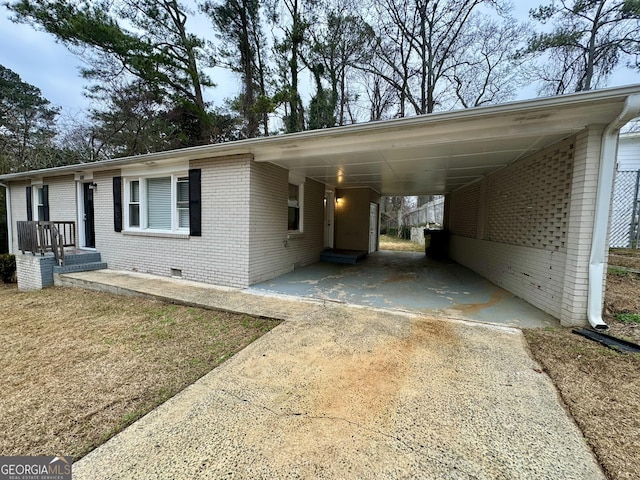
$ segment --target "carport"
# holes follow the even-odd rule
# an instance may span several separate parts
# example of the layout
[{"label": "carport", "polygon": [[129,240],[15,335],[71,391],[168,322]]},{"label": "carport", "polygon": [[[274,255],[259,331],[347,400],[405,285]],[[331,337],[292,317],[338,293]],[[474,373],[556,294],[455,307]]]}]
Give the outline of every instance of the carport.
[{"label": "carport", "polygon": [[247,292],[268,295],[283,295],[289,297],[302,297],[334,303],[341,303],[373,308],[424,314],[433,317],[461,318],[480,322],[529,328],[558,326],[558,320],[495,285],[463,266],[451,261],[436,260],[415,252],[377,251],[355,265],[320,262],[250,287]]},{"label": "carport", "polygon": [[262,140],[250,149],[256,162],[268,162],[287,168],[292,176],[316,180],[325,184],[332,198],[337,198],[333,239],[337,248],[368,249],[369,229],[356,225],[356,220],[369,217],[369,205],[382,195],[445,194],[445,224],[451,233],[450,252],[451,258],[559,320],[566,326],[589,323],[598,328],[606,328],[601,318],[606,267],[608,220],[619,129],[640,113],[640,85],[534,100],[298,134]]}]

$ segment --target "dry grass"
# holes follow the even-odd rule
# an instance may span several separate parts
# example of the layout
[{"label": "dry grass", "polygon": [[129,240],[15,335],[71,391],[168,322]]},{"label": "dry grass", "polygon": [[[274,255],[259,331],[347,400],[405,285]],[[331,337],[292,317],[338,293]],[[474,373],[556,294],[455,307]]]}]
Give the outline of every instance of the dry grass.
[{"label": "dry grass", "polygon": [[619,266],[633,269],[640,270],[640,249],[611,249],[609,255],[609,260],[608,258],[609,265]]},{"label": "dry grass", "polygon": [[[572,333],[570,329],[528,330],[524,332],[534,356],[553,380],[569,410],[580,427],[608,477],[613,480],[640,479],[640,376],[640,355],[621,354]],[[606,320],[610,327],[610,334],[640,342],[640,328],[636,325],[627,325],[614,319],[616,313],[640,311],[640,276],[630,273],[621,273],[615,269],[608,277],[605,304]]]},{"label": "dry grass", "polygon": [[0,455],[69,455],[79,458],[146,413],[190,384],[278,324],[273,320],[166,304],[148,300],[73,289],[52,288],[30,293],[19,292],[14,286],[0,286],[0,326],[4,345],[0,354],[4,384],[0,394]]},{"label": "dry grass", "polygon": [[409,240],[401,239],[396,237],[385,235],[380,235],[379,242],[379,250],[405,251],[424,252],[424,246],[417,243],[412,242]]}]

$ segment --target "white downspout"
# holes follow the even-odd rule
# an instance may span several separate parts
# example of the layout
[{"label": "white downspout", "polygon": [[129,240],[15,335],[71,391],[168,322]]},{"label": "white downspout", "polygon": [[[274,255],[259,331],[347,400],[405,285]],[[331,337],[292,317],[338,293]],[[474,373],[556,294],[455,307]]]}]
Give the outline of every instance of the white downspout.
[{"label": "white downspout", "polygon": [[11,194],[9,184],[0,183],[0,187],[5,187],[6,209],[7,232],[8,236],[8,249],[10,254],[13,254],[13,234],[12,227],[11,204]]},{"label": "white downspout", "polygon": [[588,297],[587,313],[589,322],[594,329],[608,329],[608,325],[602,320],[602,309],[604,293],[603,283],[605,264],[606,244],[609,225],[609,218],[617,154],[619,130],[632,119],[640,115],[640,95],[636,94],[627,97],[623,110],[620,114],[604,131],[601,144],[599,172],[596,199],[596,207],[589,264]]}]

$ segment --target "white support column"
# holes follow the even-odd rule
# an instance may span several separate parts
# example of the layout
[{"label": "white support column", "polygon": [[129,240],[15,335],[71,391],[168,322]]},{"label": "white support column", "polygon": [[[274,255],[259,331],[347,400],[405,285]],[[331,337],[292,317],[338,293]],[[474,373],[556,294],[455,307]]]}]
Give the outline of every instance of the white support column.
[{"label": "white support column", "polygon": [[587,325],[587,310],[589,283],[589,261],[593,234],[600,155],[602,136],[605,126],[594,125],[577,135],[576,139],[575,152],[568,223],[567,250],[561,316],[560,320],[563,326],[582,326]]}]

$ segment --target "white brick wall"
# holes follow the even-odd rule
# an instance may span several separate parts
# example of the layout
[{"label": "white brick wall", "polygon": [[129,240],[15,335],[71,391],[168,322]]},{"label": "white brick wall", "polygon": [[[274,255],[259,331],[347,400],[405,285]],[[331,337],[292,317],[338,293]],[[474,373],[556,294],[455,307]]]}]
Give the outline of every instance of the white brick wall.
[{"label": "white brick wall", "polygon": [[30,182],[19,181],[10,183],[11,198],[12,216],[12,226],[13,250],[15,254],[19,254],[18,245],[16,221],[27,221],[26,200],[26,186],[30,185]]},{"label": "white brick wall", "polygon": [[566,254],[547,250],[520,246],[504,244],[456,236],[450,238],[450,250],[455,260],[517,296],[526,300],[536,307],[557,318],[561,318],[564,283],[563,279],[564,265],[566,261]]},{"label": "white brick wall", "polygon": [[51,221],[72,221],[77,222],[77,194],[73,175],[68,176],[52,177],[43,179],[43,184],[49,185],[49,208],[50,214],[49,216]]},{"label": "white brick wall", "polygon": [[475,183],[463,189],[455,191],[450,197],[449,215],[449,228],[452,233],[463,237],[476,238],[478,231],[478,217],[480,201],[480,183]]},{"label": "white brick wall", "polygon": [[[587,317],[587,308],[589,273],[589,262],[593,229],[593,221],[595,213],[596,197],[600,150],[603,127],[595,126],[577,135],[571,200],[568,221],[567,256],[561,320],[566,325],[584,325]],[[604,277],[602,281],[604,286]]]},{"label": "white brick wall", "polygon": [[48,254],[44,256],[38,255],[16,253],[16,270],[19,290],[26,291],[38,290],[53,285],[53,268],[55,264],[55,260],[52,254]]},{"label": "white brick wall", "polygon": [[250,158],[236,156],[191,162],[190,168],[202,168],[202,236],[189,238],[131,235],[114,231],[113,216],[112,177],[120,174],[116,171],[95,173],[94,180],[98,185],[95,200],[96,247],[111,269],[131,270],[165,276],[171,275],[171,269],[180,269],[185,279],[226,286],[245,287],[249,285],[247,252],[249,244],[249,200]]},{"label": "white brick wall", "polygon": [[303,233],[288,235],[287,223],[288,171],[272,164],[251,162],[250,220],[249,239],[249,283],[254,284],[290,271],[294,268],[318,261],[320,253],[323,249],[324,233],[323,229],[324,185],[309,179],[304,182],[303,221]]},{"label": "white brick wall", "polygon": [[566,251],[567,226],[573,166],[574,147],[573,143],[564,141],[524,161],[518,162],[489,176],[486,181],[487,195],[487,227],[485,239],[496,242],[540,248],[556,251]]},{"label": "white brick wall", "polygon": [[[450,254],[453,259],[479,273],[493,282],[561,320],[563,325],[585,325],[588,277],[588,263],[591,241],[592,223],[587,220],[593,218],[601,133],[601,129],[593,128],[512,165],[488,177],[481,182],[455,192],[451,196],[450,222],[451,236]],[[475,221],[478,226],[476,236],[471,236],[473,221],[469,216],[469,209],[479,212]],[[469,201],[475,197],[478,203],[474,205]]]}]

